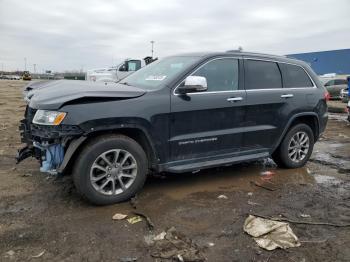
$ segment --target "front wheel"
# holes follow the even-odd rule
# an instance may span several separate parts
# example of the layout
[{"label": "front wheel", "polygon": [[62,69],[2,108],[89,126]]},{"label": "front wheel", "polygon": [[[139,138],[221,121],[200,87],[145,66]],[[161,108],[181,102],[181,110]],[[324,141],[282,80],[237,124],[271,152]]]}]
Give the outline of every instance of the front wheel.
[{"label": "front wheel", "polygon": [[91,202],[98,205],[104,205],[111,204],[127,200],[136,194],[142,187],[145,181],[147,173],[147,158],[145,152],[139,144],[131,138],[121,135],[110,135],[97,138],[86,146],[82,151],[75,166],[73,176],[75,185],[81,195]]},{"label": "front wheel", "polygon": [[304,124],[297,124],[290,129],[285,136],[277,150],[273,153],[272,157],[273,159],[279,167],[290,168],[298,168],[304,166],[311,156],[314,144],[314,137],[312,129],[308,125]]}]

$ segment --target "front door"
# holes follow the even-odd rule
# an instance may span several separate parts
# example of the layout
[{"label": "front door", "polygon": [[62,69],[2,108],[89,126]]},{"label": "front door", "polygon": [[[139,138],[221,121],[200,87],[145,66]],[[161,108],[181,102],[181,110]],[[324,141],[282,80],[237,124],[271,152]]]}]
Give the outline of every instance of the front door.
[{"label": "front door", "polygon": [[170,142],[170,155],[172,161],[192,159],[197,159],[203,157],[232,153],[238,151],[241,146],[243,128],[242,127],[244,116],[244,107],[246,100],[246,92],[240,89],[239,73],[240,63],[239,59],[235,58],[216,58],[207,62],[194,71],[191,75],[196,76],[203,76],[207,79],[208,90],[204,92],[190,93],[183,95],[177,93],[175,89],[171,95],[171,110],[170,133],[169,144]]}]

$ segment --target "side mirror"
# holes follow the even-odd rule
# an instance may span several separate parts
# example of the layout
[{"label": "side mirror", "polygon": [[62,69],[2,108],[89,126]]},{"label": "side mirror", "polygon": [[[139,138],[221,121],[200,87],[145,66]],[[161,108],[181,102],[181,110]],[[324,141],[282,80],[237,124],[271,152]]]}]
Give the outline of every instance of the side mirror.
[{"label": "side mirror", "polygon": [[126,60],[119,68],[118,71],[122,71],[123,72],[128,71],[127,68],[128,65]]},{"label": "side mirror", "polygon": [[178,90],[180,94],[184,94],[194,92],[202,92],[207,90],[207,81],[205,77],[199,76],[188,76],[187,78],[186,76],[185,82],[183,86],[179,86],[177,90]]}]

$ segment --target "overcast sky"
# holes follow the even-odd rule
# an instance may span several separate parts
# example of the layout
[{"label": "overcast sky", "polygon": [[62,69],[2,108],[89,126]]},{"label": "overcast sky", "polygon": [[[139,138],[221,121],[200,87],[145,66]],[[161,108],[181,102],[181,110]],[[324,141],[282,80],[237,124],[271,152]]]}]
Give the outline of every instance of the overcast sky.
[{"label": "overcast sky", "polygon": [[97,0],[0,0],[0,64],[5,70],[24,69],[24,57],[26,57],[29,71],[33,71],[33,64],[37,64],[37,72],[46,69],[56,70],[88,69],[112,65],[125,58],[143,58],[151,53],[151,40],[155,41],[155,56],[162,57],[177,53],[197,51],[224,51],[242,46],[245,51],[253,51],[277,54],[285,54],[335,49],[350,48],[350,0],[295,0],[291,1],[273,0],[196,0],[113,0],[109,1]]}]

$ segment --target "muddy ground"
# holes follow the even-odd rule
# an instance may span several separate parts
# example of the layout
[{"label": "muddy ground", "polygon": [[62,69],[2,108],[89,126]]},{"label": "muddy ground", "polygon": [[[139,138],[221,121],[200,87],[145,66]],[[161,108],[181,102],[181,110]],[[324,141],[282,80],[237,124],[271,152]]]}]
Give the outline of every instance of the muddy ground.
[{"label": "muddy ground", "polygon": [[[325,222],[340,224],[350,223],[350,125],[345,120],[345,115],[331,114],[327,129],[320,141],[316,144],[312,158],[304,168],[289,170],[275,168],[270,160],[201,171],[194,174],[170,175],[151,177],[147,180],[145,187],[135,200],[136,210],[145,214],[151,219],[155,226],[153,233],[157,234],[173,226],[196,244],[207,261],[350,261],[350,227],[342,227],[291,224],[292,229],[301,241],[301,246],[286,250],[266,251],[258,247],[252,238],[243,232],[242,227],[247,215],[252,213],[270,216],[282,216],[289,219],[304,221]],[[111,218],[117,212],[130,214],[135,210],[129,202],[103,207],[95,207],[82,200],[77,193],[69,176],[58,179],[41,174],[38,170],[39,166],[35,160],[26,160],[16,167],[14,158],[17,148],[21,146],[17,127],[24,111],[24,104],[21,93],[24,82],[0,80],[0,261],[135,261],[160,261],[151,256],[151,247],[146,244],[145,239],[151,233],[144,221],[136,224],[130,224],[126,221],[116,221]],[[271,191],[252,185],[251,181],[262,181],[261,171],[272,170],[275,174],[270,181],[277,190]],[[228,199],[218,199],[223,193]]]}]

